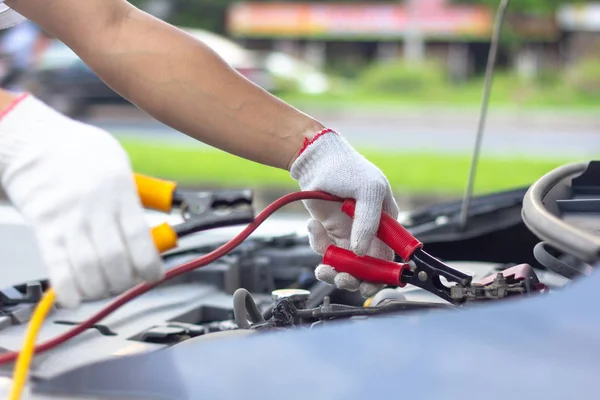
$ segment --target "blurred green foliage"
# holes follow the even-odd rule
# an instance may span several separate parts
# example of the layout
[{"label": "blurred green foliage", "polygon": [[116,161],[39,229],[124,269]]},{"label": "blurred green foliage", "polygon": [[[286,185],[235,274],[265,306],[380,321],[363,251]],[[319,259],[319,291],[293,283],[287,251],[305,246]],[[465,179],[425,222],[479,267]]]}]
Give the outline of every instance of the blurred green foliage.
[{"label": "blurred green foliage", "polygon": [[[236,1],[230,0],[171,0],[173,9],[172,14],[166,21],[179,26],[195,27],[204,29],[219,33],[225,33],[225,25],[227,8]],[[134,5],[144,9],[150,0],[128,0]]]},{"label": "blurred green foliage", "polygon": [[402,60],[395,60],[377,63],[374,63],[363,71],[359,78],[360,89],[372,93],[381,93],[385,94],[402,93],[413,94],[434,88],[440,85],[446,85],[446,73],[444,67],[433,61],[429,61],[421,63],[409,62]]},{"label": "blurred green foliage", "polygon": [[[437,106],[468,107],[479,106],[482,96],[483,76],[477,76],[461,83],[452,83],[445,75],[443,69],[438,65],[427,63],[418,68],[412,68],[401,62],[387,62],[380,64],[375,64],[367,69],[355,79],[345,79],[342,84],[335,84],[329,92],[321,95],[307,95],[291,91],[278,94],[284,100],[301,109],[367,109],[382,110],[403,107]],[[492,105],[510,108],[544,108],[596,110],[600,107],[600,59],[592,59],[576,64],[566,73],[558,68],[549,68],[541,70],[537,76],[530,78],[520,76],[512,70],[500,69],[496,72],[490,101]]]},{"label": "blurred green foliage", "polygon": [[[510,10],[513,11],[529,13],[549,13],[553,12],[561,5],[566,4],[583,3],[587,0],[515,0],[510,3]],[[457,0],[456,3],[478,4],[482,4],[495,7],[499,5],[500,1],[498,0]]]},{"label": "blurred green foliage", "polygon": [[595,57],[583,60],[570,69],[567,75],[567,81],[572,87],[580,93],[591,98],[600,100],[600,57]]}]

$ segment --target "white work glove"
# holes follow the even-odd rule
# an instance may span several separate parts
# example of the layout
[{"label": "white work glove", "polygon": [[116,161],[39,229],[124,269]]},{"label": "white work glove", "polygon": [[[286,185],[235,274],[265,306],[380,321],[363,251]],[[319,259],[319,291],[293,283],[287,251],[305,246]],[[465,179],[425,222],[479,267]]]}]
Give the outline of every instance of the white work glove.
[{"label": "white work glove", "polygon": [[163,275],[162,261],[154,245],[138,194],[128,156],[118,142],[107,132],[63,116],[29,94],[0,118],[0,170],[3,187],[12,202],[32,227],[58,301],[64,307],[76,307],[84,299],[95,300],[119,293],[142,281],[155,281]]},{"label": "white work glove", "polygon": [[[395,252],[375,236],[378,229],[382,210],[398,219],[399,210],[392,193],[390,185],[383,172],[357,152],[345,139],[335,132],[327,130],[317,135],[308,144],[290,168],[291,175],[299,184],[303,191],[323,191],[342,198],[356,199],[355,215],[354,220],[342,212],[340,203],[312,200],[303,201],[312,218],[308,223],[310,244],[314,251],[323,255],[328,247],[332,245],[351,250],[359,255],[366,255],[392,261]],[[338,273],[331,266],[319,265],[315,272],[317,279],[333,285],[340,289],[355,291],[359,290],[363,297],[371,297],[384,286],[360,281],[347,273]]]}]

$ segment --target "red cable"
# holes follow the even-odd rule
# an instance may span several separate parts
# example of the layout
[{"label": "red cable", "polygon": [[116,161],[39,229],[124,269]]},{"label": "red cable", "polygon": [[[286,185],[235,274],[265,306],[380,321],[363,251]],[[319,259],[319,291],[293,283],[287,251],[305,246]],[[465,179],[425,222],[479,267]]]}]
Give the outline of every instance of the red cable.
[{"label": "red cable", "polygon": [[[312,191],[290,193],[280,198],[265,208],[241,233],[225,244],[210,253],[168,271],[159,282],[140,284],[119,296],[111,303],[94,315],[80,324],[55,338],[39,344],[35,349],[35,353],[44,352],[65,342],[92,327],[113,312],[130,301],[157,286],[173,278],[211,263],[224,256],[238,246],[247,238],[269,217],[275,212],[286,205],[296,201],[313,199],[340,202],[344,200],[324,192]],[[18,352],[10,352],[0,355],[0,365],[16,360],[19,354]]]}]

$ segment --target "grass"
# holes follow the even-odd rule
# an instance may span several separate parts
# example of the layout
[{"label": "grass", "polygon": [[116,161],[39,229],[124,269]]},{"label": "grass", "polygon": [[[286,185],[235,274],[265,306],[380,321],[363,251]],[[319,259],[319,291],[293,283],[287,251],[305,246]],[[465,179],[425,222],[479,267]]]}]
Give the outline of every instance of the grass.
[{"label": "grass", "polygon": [[[483,93],[483,78],[476,78],[458,86],[454,86],[447,84],[430,86],[411,92],[398,91],[393,93],[362,89],[358,83],[338,84],[329,92],[319,95],[312,95],[297,93],[280,93],[279,96],[291,104],[302,109],[334,109],[349,108],[372,109],[379,110],[428,106],[434,106],[472,108],[480,106]],[[514,109],[520,108],[537,109],[567,109],[571,110],[596,111],[600,108],[600,95],[592,95],[581,93],[560,80],[545,83],[523,82],[510,73],[499,72],[495,77],[490,103],[492,107]]]},{"label": "grass", "polygon": [[[246,187],[254,189],[264,189],[275,188],[285,190],[294,190],[298,187],[287,172],[271,168],[212,149],[183,147],[175,145],[124,138],[121,142],[129,154],[136,172],[174,180],[184,185],[210,187]],[[464,190],[470,161],[469,155],[420,154],[363,150],[363,154],[386,174],[395,191],[420,194],[458,195]],[[483,193],[529,185],[541,176],[556,167],[572,160],[563,159],[501,158],[484,156],[480,161],[476,186],[476,193]]]}]

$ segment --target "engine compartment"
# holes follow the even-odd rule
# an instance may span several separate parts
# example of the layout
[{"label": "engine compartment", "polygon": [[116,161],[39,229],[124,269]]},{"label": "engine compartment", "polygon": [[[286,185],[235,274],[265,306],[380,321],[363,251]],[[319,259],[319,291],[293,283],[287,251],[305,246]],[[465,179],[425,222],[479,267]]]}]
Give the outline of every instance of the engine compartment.
[{"label": "engine compartment", "polygon": [[[274,235],[250,238],[226,256],[203,268],[190,272],[159,286],[116,311],[99,324],[69,342],[39,355],[34,360],[31,375],[35,383],[34,390],[40,398],[51,393],[61,393],[61,397],[82,395],[75,382],[64,377],[90,367],[111,369],[131,355],[146,354],[192,343],[198,345],[204,341],[238,339],[249,336],[300,330],[317,330],[339,322],[364,324],[375,318],[389,316],[417,318],[434,313],[464,312],[465,307],[456,307],[433,294],[413,286],[385,289],[366,301],[357,293],[342,291],[314,279],[314,269],[323,258],[311,250],[305,234]],[[460,202],[452,202],[413,212],[402,221],[405,227],[425,244],[425,249],[458,270],[471,276],[479,285],[471,290],[457,289],[453,295],[465,297],[467,310],[470,305],[551,294],[592,273],[593,258],[580,259],[581,253],[569,254],[569,246],[555,244],[561,233],[555,231],[551,245],[532,222],[529,205],[537,191],[527,188],[474,198],[466,230],[458,225]],[[48,282],[41,280],[8,287],[0,291],[0,351],[16,351],[21,344],[27,321]],[[39,335],[40,341],[55,337],[108,304],[110,300],[86,303],[76,311],[55,309]],[[212,233],[203,235],[201,242],[191,241],[165,256],[165,267],[169,269],[206,254],[223,244],[226,238]],[[558,180],[563,186],[563,197],[553,199],[558,202],[578,192],[571,181],[600,182],[597,162],[581,164],[573,176],[573,166],[565,168],[566,175]],[[600,211],[586,206],[580,215],[570,207],[568,218],[563,218],[566,230],[572,229],[570,222],[586,220],[586,233],[591,236],[600,232]],[[9,377],[13,364],[0,366],[0,374]],[[597,192],[587,190],[587,203],[595,204]],[[540,246],[552,246],[550,251],[540,252]],[[550,172],[556,177],[563,170]]]}]

